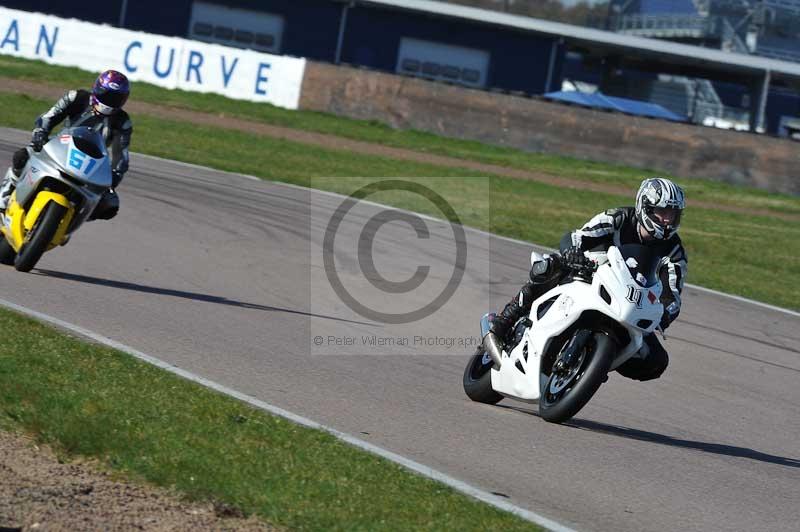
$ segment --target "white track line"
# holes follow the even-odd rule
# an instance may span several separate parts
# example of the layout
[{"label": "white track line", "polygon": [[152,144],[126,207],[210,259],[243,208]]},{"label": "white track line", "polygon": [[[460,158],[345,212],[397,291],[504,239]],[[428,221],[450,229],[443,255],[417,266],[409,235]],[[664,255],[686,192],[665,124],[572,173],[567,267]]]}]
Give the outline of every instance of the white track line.
[{"label": "white track line", "polygon": [[231,397],[267,412],[306,427],[324,431],[349,444],[398,464],[416,473],[444,484],[464,494],[555,532],[574,532],[574,530],[534,512],[512,504],[498,496],[478,488],[417,462],[350,435],[242,393],[173,365],[121,343],[76,325],[0,298],[0,305],[15,311],[71,332],[105,346],[121,351],[138,359],[188,380]]},{"label": "white track line", "polygon": [[[349,196],[338,193],[311,188],[289,183],[269,180],[250,175],[225,171],[195,164],[172,160],[150,155],[137,153],[138,156],[186,167],[220,173],[228,175],[306,191],[343,199]],[[684,286],[709,294],[782,313],[796,317],[800,317],[800,312],[798,312],[758,301],[692,284],[687,282]],[[548,251],[553,251],[553,249],[530,242],[494,234],[480,229],[464,226],[465,229],[486,236],[495,238],[520,245],[534,247]],[[442,223],[448,223],[447,221],[431,216],[401,209],[392,206],[361,199],[361,203],[369,204],[382,208],[387,208],[416,215],[422,218]]]}]

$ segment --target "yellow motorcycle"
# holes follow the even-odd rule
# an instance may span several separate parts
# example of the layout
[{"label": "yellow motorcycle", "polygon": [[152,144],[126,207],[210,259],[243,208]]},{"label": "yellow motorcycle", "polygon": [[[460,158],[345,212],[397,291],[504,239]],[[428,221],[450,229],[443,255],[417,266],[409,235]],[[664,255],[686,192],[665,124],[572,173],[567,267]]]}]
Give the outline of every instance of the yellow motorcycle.
[{"label": "yellow motorcycle", "polygon": [[109,156],[101,133],[87,127],[66,128],[44,145],[41,152],[30,151],[30,157],[10,198],[7,209],[2,215],[0,227],[0,263],[12,265],[19,271],[27,272],[33,268],[45,252],[57,246],[66,244],[70,237],[92,214],[105,193],[112,188],[112,175]]}]

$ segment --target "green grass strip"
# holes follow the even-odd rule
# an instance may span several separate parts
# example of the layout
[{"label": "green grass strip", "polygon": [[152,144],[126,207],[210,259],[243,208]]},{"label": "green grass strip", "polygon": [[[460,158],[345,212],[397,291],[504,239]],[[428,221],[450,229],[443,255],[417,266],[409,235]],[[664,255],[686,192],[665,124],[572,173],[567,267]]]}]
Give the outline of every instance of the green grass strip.
[{"label": "green grass strip", "polygon": [[[319,112],[287,110],[270,105],[229,99],[219,95],[195,93],[178,90],[169,90],[137,81],[133,87],[132,98],[139,101],[213,113],[222,113],[229,116],[302,130],[324,133],[384,145],[503,166],[584,181],[626,186],[635,191],[644,176],[658,174],[666,177],[679,178],[657,169],[643,169],[540,153],[534,153],[472,141],[447,138],[420,131],[395,129],[374,121],[354,120]],[[697,179],[680,179],[691,199],[755,209],[766,209],[784,213],[800,214],[800,198],[788,195],[772,194],[758,189],[731,185],[711,180]],[[72,68],[48,65],[43,62],[0,56],[0,76],[51,83],[57,82],[65,88],[89,87],[94,79],[94,74]],[[27,121],[32,124],[34,116]]]},{"label": "green grass strip", "polygon": [[259,515],[274,524],[298,530],[392,531],[405,530],[529,530],[538,528],[510,514],[471,499],[439,483],[411,473],[400,466],[342,442],[326,432],[304,428],[207,389],[114,350],[79,341],[28,318],[0,308],[0,330],[6,331],[0,347],[0,428],[20,428],[36,434],[39,440],[53,445],[61,454],[98,458],[103,464],[132,478],[179,490],[192,500],[215,499]]},{"label": "green grass strip", "polygon": [[[346,193],[379,177],[402,177],[428,183],[432,176],[464,177],[464,181],[447,185],[458,189],[442,191],[467,225],[511,237],[555,247],[565,231],[585,223],[591,216],[609,207],[630,204],[632,197],[568,189],[517,179],[484,175],[490,179],[490,198],[486,201],[485,179],[468,179],[482,174],[460,168],[451,168],[328,149],[231,130],[206,127],[140,116],[135,118],[133,149],[140,152],[295,184]],[[689,282],[792,309],[800,309],[800,286],[785,281],[800,277],[800,262],[794,259],[793,252],[800,237],[799,224],[765,216],[755,216],[692,207],[685,212],[681,231],[689,258]],[[21,95],[0,93],[1,126],[30,128],[30,121],[51,103]],[[440,216],[429,204],[412,200],[401,193],[386,193],[372,198],[394,206]],[[120,190],[124,209],[125,183]]]}]

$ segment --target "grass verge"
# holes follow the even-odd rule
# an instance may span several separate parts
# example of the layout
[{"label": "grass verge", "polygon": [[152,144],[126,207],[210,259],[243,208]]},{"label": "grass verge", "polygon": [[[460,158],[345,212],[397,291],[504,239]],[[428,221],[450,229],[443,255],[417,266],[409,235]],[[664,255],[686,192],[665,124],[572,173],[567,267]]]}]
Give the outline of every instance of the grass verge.
[{"label": "grass verge", "polygon": [[[139,101],[219,114],[303,130],[324,133],[384,145],[547,174],[559,177],[625,186],[635,191],[644,175],[660,174],[666,177],[679,178],[657,169],[644,169],[545,154],[533,153],[471,141],[447,138],[420,131],[394,129],[378,122],[348,119],[320,112],[287,110],[270,105],[229,99],[219,95],[195,93],[178,90],[168,90],[146,83],[136,82],[133,98]],[[800,214],[800,199],[789,195],[772,194],[758,189],[728,185],[717,181],[698,179],[686,179],[681,181],[691,199],[753,209],[763,209],[792,214]],[[48,65],[43,62],[0,56],[0,76],[51,83],[56,79],[63,88],[88,87],[94,81],[94,74],[73,68]],[[27,128],[34,118],[30,117]]]},{"label": "grass verge", "polygon": [[187,381],[114,350],[82,342],[25,317],[0,308],[0,330],[12,331],[0,345],[0,428],[23,428],[66,455],[93,457],[133,478],[180,490],[193,500],[214,499],[258,515],[274,524],[297,530],[395,531],[400,530],[529,530],[538,528],[514,516],[478,502],[436,482],[411,473],[397,465],[343,443],[326,432],[304,428]]},{"label": "grass verge", "polygon": [[[454,205],[466,225],[521,239],[555,247],[564,231],[580,225],[593,215],[611,206],[630,204],[631,197],[575,190],[505,177],[490,176],[490,202],[484,202],[484,185],[468,178],[481,174],[465,169],[444,167],[322,148],[235,131],[161,120],[150,116],[136,117],[133,149],[140,152],[270,179],[345,193],[378,177],[401,177],[424,182],[431,176],[464,177],[457,192],[447,195],[458,199]],[[711,209],[693,208],[685,213],[681,231],[689,256],[689,282],[789,308],[800,309],[800,288],[784,280],[800,277],[800,262],[794,260],[792,252],[800,236],[800,226],[777,218],[730,213]],[[12,127],[29,128],[30,117],[38,114],[51,103],[21,95],[0,93],[0,108],[4,109],[0,124]],[[384,203],[436,215],[424,201],[417,203],[401,194],[386,193],[373,198]],[[314,179],[323,176],[339,179]]]}]

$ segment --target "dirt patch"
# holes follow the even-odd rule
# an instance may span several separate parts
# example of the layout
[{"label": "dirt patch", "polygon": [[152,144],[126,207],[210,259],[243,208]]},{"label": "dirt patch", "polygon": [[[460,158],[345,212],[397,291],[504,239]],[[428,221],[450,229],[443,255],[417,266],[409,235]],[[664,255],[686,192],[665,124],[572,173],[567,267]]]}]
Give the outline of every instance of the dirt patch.
[{"label": "dirt patch", "polygon": [[[163,106],[132,100],[126,106],[126,110],[133,115],[140,113],[164,119],[182,121],[198,125],[229,129],[326,148],[439,166],[462,168],[473,171],[518,179],[522,179],[565,188],[628,196],[632,203],[635,189],[625,187],[566,178],[541,172],[529,171],[453,157],[431,154],[336,136],[272,125],[219,114],[214,114],[167,106]],[[65,88],[31,81],[0,77],[0,91],[26,94],[28,96],[55,100],[64,94]],[[707,202],[687,200],[688,206],[743,214],[765,216],[800,222],[800,216],[763,209],[753,209]]]},{"label": "dirt patch", "polygon": [[12,433],[0,431],[0,531],[19,530],[67,531],[78,530],[139,530],[156,531],[187,530],[278,531],[253,517],[245,519],[238,508],[222,504],[184,502],[176,494],[163,489],[115,480],[90,463],[61,463],[49,447],[36,445],[28,438]]}]

